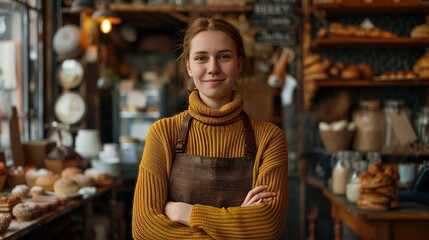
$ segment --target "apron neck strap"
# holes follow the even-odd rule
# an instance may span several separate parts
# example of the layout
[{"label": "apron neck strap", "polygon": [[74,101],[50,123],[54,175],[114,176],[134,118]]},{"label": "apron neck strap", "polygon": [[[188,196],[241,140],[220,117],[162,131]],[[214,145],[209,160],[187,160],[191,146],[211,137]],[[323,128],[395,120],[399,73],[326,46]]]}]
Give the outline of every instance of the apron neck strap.
[{"label": "apron neck strap", "polygon": [[192,118],[192,117],[189,113],[186,115],[185,116],[180,129],[178,138],[176,143],[175,150],[176,153],[184,153],[185,147],[186,147],[188,132],[188,130],[190,126]]},{"label": "apron neck strap", "polygon": [[243,128],[244,126],[243,133],[245,146],[245,156],[249,158],[249,159],[253,159],[256,151],[255,142],[254,138],[253,129],[249,118],[245,111],[241,111],[241,115],[243,123]]},{"label": "apron neck strap", "polygon": [[[242,110],[241,116],[243,123],[243,133],[245,148],[245,156],[249,158],[249,159],[253,159],[256,151],[256,146],[254,138],[253,129],[249,118],[247,114]],[[188,131],[191,124],[192,117],[188,112],[185,116],[181,126],[175,148],[175,153],[184,153],[187,141]]]}]

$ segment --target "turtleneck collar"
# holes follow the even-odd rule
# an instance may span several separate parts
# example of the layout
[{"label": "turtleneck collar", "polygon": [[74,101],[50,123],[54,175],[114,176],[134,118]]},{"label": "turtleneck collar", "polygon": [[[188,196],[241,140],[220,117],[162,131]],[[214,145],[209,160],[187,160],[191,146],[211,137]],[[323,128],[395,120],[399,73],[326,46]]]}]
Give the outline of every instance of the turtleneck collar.
[{"label": "turtleneck collar", "polygon": [[189,100],[189,106],[188,110],[190,115],[195,119],[206,124],[213,125],[224,125],[236,121],[240,119],[240,114],[243,108],[243,98],[240,92],[236,91],[233,91],[232,101],[226,104],[219,109],[214,109],[209,107],[203,103],[199,97],[199,92],[196,90],[190,93]]}]

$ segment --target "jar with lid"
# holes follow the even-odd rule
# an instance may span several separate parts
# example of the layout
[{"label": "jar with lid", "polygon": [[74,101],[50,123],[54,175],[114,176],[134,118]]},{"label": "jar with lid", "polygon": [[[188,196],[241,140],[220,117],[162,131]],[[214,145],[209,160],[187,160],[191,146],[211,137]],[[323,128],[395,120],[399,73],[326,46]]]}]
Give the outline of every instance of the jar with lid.
[{"label": "jar with lid", "polygon": [[418,140],[425,144],[429,144],[429,107],[427,106],[421,108],[416,114],[415,122],[415,126]]},{"label": "jar with lid", "polygon": [[347,182],[346,191],[346,197],[348,201],[352,202],[356,202],[360,196],[359,187],[360,187],[359,180],[359,174],[366,171],[367,167],[367,162],[366,162],[361,159],[356,161],[352,162],[352,173],[350,174],[350,178],[348,184]]},{"label": "jar with lid", "polygon": [[398,114],[402,111],[405,111],[404,105],[403,101],[397,100],[388,100],[384,102],[384,109],[383,109],[385,117],[385,134],[383,148],[384,151],[388,151],[393,149],[399,145],[399,143],[398,139],[395,134],[393,127],[392,116],[392,114]]},{"label": "jar with lid", "polygon": [[334,194],[344,195],[346,191],[346,186],[348,182],[350,175],[350,162],[351,152],[349,151],[340,151],[336,153],[334,167],[332,171],[332,190]]},{"label": "jar with lid", "polygon": [[353,121],[356,126],[356,128],[353,146],[354,149],[360,151],[378,151],[382,149],[384,137],[383,135],[384,127],[384,116],[380,106],[380,102],[376,100],[365,100],[359,102],[359,109],[353,113]]}]

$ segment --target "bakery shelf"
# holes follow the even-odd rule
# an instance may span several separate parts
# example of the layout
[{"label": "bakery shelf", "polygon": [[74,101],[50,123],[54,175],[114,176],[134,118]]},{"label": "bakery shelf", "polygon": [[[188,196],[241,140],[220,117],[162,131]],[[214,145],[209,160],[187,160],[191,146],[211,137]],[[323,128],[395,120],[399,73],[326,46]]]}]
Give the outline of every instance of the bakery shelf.
[{"label": "bakery shelf", "polygon": [[312,11],[325,11],[330,14],[362,14],[367,13],[380,14],[393,13],[397,14],[410,13],[427,13],[429,10],[429,2],[409,2],[402,0],[401,2],[395,3],[384,3],[380,2],[366,3],[353,2],[337,3],[324,3],[314,4],[312,7]]},{"label": "bakery shelf", "polygon": [[396,80],[370,80],[366,79],[348,80],[335,79],[329,80],[319,80],[315,81],[316,86],[321,87],[382,87],[389,86],[393,87],[414,86],[429,86],[429,81],[428,77],[423,79],[418,79]]},{"label": "bakery shelf", "polygon": [[318,47],[354,47],[352,48],[359,47],[403,47],[408,48],[429,47],[429,38],[411,38],[407,37],[389,38],[368,38],[346,37],[328,37],[326,38],[317,38],[313,40],[312,46],[313,48]]}]

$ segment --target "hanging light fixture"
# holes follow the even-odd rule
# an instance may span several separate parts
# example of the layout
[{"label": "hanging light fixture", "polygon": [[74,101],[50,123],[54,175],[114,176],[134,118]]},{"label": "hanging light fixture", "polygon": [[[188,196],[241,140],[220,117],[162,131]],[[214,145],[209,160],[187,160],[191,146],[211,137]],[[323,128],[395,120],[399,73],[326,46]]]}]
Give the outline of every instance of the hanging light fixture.
[{"label": "hanging light fixture", "polygon": [[99,10],[97,10],[92,14],[91,18],[98,24],[100,24],[100,29],[103,33],[108,34],[112,29],[112,25],[118,24],[122,22],[120,18],[117,14],[110,10],[109,9],[109,5],[108,0],[104,1],[103,9]]}]

